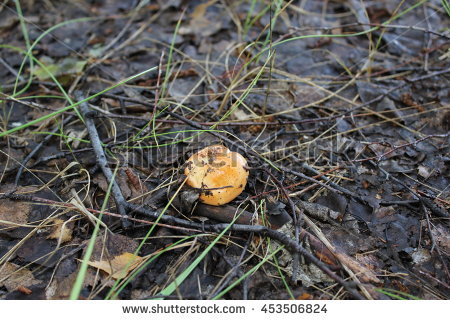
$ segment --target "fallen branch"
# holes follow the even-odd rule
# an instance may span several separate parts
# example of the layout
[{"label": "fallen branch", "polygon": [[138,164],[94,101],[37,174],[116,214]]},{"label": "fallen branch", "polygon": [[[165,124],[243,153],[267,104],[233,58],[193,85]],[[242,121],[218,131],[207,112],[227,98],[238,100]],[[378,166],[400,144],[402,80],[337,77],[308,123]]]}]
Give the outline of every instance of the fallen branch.
[{"label": "fallen branch", "polygon": [[[90,111],[87,102],[85,102],[80,104],[80,110],[85,122],[90,138],[91,143],[93,148],[96,155],[96,161],[98,165],[99,165],[109,184],[112,184],[111,192],[114,199],[116,203],[117,210],[122,217],[121,221],[123,229],[128,229],[132,224],[127,220],[127,216],[124,204],[126,201],[122,194],[120,187],[119,187],[111,170],[108,165],[107,159],[103,149],[101,141],[93,119],[89,115]],[[85,99],[84,95],[78,90],[75,94],[76,99],[80,101]]]}]

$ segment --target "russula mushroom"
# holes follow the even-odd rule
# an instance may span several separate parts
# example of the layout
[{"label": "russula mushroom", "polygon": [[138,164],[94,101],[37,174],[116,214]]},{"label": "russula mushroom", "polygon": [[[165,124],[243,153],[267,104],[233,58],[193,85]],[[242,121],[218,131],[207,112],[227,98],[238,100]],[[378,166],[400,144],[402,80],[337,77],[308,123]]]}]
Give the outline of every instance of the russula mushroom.
[{"label": "russula mushroom", "polygon": [[206,204],[218,206],[229,202],[236,198],[244,189],[246,185],[249,172],[245,168],[247,161],[242,155],[236,152],[232,152],[227,148],[221,145],[214,145],[203,149],[190,157],[186,163],[185,174],[188,177],[186,183],[192,187],[200,190],[199,200]]}]

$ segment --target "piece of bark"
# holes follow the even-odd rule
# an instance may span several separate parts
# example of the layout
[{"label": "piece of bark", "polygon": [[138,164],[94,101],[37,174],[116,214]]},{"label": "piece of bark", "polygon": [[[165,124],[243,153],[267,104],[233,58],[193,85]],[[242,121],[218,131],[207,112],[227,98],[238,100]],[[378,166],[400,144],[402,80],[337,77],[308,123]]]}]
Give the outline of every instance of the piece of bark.
[{"label": "piece of bark", "polygon": [[216,206],[209,205],[201,203],[198,203],[194,209],[194,215],[198,215],[212,219],[222,222],[231,222],[238,215],[236,222],[234,223],[250,225],[257,224],[261,224],[259,219],[255,219],[253,213],[235,207],[230,205]]},{"label": "piece of bark", "polygon": [[308,239],[309,244],[311,248],[314,253],[319,259],[327,264],[333,270],[337,270],[341,268],[339,263],[337,259],[331,251],[315,236],[304,229],[300,233],[300,239],[304,239],[304,238]]},{"label": "piece of bark", "polygon": [[[174,199],[173,205],[185,214],[190,214],[209,218],[218,221],[228,223],[232,222],[235,216],[239,216],[235,222],[236,224],[253,225],[263,225],[262,220],[254,216],[254,214],[250,212],[231,205],[225,205],[217,206],[209,205],[199,202],[195,202],[198,200],[198,196],[191,190],[181,191],[179,196]],[[284,209],[280,214],[274,215],[268,214],[267,216],[270,228],[276,230],[292,220],[288,213]]]}]

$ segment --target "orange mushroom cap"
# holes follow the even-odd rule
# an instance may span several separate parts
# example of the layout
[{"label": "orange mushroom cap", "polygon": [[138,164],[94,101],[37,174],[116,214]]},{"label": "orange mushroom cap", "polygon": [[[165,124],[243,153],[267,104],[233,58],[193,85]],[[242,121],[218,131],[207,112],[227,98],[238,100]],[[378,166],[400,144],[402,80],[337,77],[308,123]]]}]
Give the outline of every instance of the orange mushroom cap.
[{"label": "orange mushroom cap", "polygon": [[193,155],[188,159],[185,174],[188,177],[186,183],[194,188],[200,189],[201,193],[199,199],[203,203],[217,206],[228,203],[237,197],[244,189],[246,185],[249,172],[245,168],[247,161],[242,155],[236,152],[232,152],[227,148],[221,145],[214,145],[203,149]]}]

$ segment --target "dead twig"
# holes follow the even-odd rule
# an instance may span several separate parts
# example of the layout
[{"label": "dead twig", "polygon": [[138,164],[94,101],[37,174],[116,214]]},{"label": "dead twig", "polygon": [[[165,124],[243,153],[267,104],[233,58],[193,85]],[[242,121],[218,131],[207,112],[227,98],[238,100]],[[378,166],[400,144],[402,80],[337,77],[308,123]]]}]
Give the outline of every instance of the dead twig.
[{"label": "dead twig", "polygon": [[449,213],[439,209],[435,207],[434,202],[429,199],[425,196],[420,195],[419,193],[415,191],[409,186],[405,183],[399,179],[393,176],[388,172],[384,169],[379,166],[378,165],[378,164],[371,160],[369,160],[369,163],[375,167],[377,167],[386,177],[386,179],[391,180],[401,185],[413,195],[413,197],[422,203],[431,210],[431,212],[437,216],[445,218],[449,218]]},{"label": "dead twig", "polygon": [[[112,184],[111,192],[116,204],[117,209],[121,216],[122,216],[121,221],[123,229],[128,229],[131,225],[127,218],[127,215],[124,204],[126,201],[122,194],[121,190],[119,186],[116,181],[112,171],[109,167],[107,159],[103,149],[101,141],[93,119],[89,116],[90,110],[87,102],[80,104],[80,110],[85,122],[90,138],[91,143],[93,148],[96,155],[96,161],[100,167],[107,180],[109,184]],[[85,99],[85,96],[79,91],[75,92],[76,99],[80,101]]]},{"label": "dead twig", "polygon": [[358,23],[353,23],[340,25],[335,27],[306,27],[302,28],[294,27],[290,27],[291,31],[290,35],[292,35],[296,32],[309,31],[313,30],[330,31],[337,29],[354,27],[363,26],[367,26],[384,28],[401,29],[405,29],[419,31],[426,33],[432,34],[446,39],[450,39],[450,35],[449,34],[437,32],[436,30],[427,29],[415,26],[401,25],[388,24],[366,23],[356,22]]},{"label": "dead twig", "polygon": [[428,211],[423,202],[421,204],[421,208],[426,219],[427,223],[429,236],[431,240],[432,248],[431,246],[430,252],[433,252],[434,248],[436,250],[440,260],[441,260],[447,279],[450,279],[450,274],[448,269],[446,260],[443,256],[438,244],[432,232],[432,226],[429,217]]},{"label": "dead twig", "polygon": [[[26,165],[36,153],[40,152],[39,151],[53,136],[52,134],[48,134],[25,158],[21,163],[18,169],[14,182],[15,186],[18,186],[21,176]],[[69,115],[63,122],[62,124],[64,125],[71,121],[74,117],[73,115]],[[57,125],[51,132],[51,133],[55,133],[60,129]]]},{"label": "dead twig", "polygon": [[416,140],[409,143],[406,143],[392,148],[386,152],[378,156],[368,157],[370,158],[358,159],[350,161],[352,162],[363,162],[371,160],[376,160],[374,161],[380,162],[383,158],[396,151],[400,149],[405,148],[409,146],[416,145],[421,142],[427,140],[431,138],[446,138],[450,136],[450,131],[445,134],[440,134],[428,135],[422,138]]},{"label": "dead twig", "polygon": [[[255,170],[262,170],[267,173],[278,187],[280,188],[283,195],[288,203],[290,208],[294,226],[294,236],[296,243],[299,243],[300,237],[300,230],[302,222],[301,215],[297,217],[297,213],[292,199],[287,192],[281,181],[278,180],[272,172],[265,167],[261,167],[257,168],[248,168]],[[297,279],[299,270],[299,257],[298,253],[294,253],[292,257],[293,257],[292,271],[292,282],[295,283]]]}]

